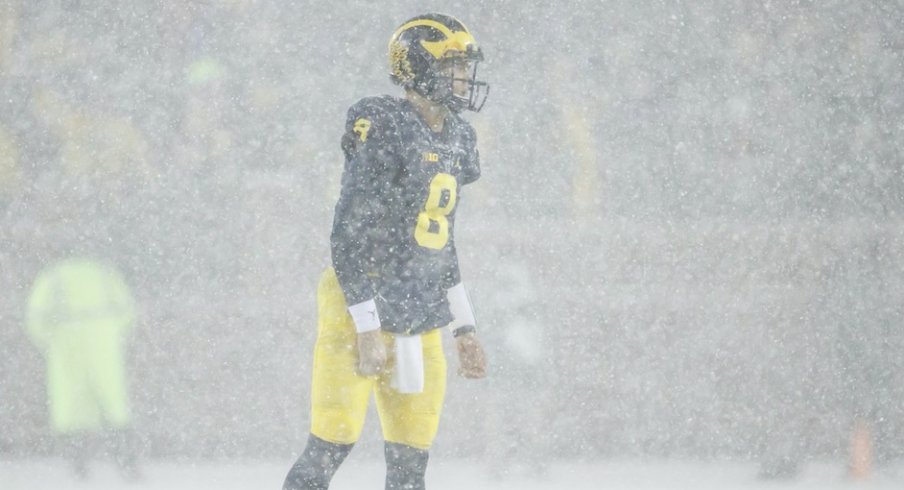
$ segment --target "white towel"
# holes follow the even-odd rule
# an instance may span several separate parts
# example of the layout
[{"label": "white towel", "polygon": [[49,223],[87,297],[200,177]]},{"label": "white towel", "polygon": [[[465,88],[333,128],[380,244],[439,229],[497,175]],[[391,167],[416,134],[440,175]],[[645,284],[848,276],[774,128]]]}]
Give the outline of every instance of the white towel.
[{"label": "white towel", "polygon": [[409,336],[398,334],[394,338],[395,358],[395,364],[391,381],[392,388],[401,393],[421,393],[424,388],[424,365],[422,344],[420,335]]}]

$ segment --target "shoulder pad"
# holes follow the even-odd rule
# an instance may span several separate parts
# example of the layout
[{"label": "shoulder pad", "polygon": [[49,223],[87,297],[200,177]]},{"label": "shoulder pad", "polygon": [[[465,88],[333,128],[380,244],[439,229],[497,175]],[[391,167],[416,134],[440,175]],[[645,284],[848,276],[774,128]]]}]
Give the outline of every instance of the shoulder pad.
[{"label": "shoulder pad", "polygon": [[357,143],[363,143],[371,139],[377,139],[389,141],[397,129],[397,119],[401,112],[401,99],[386,95],[384,96],[367,97],[361,99],[349,108],[347,117],[346,132],[349,138]]}]

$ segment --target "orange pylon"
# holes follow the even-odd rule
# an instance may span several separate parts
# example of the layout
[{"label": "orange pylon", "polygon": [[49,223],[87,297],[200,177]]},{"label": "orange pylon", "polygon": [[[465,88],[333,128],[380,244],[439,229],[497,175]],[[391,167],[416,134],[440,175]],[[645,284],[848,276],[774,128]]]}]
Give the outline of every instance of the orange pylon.
[{"label": "orange pylon", "polygon": [[860,479],[869,477],[872,471],[872,462],[873,458],[872,449],[872,439],[870,427],[865,421],[859,420],[854,425],[851,441],[850,468],[849,467],[850,474],[853,478]]}]

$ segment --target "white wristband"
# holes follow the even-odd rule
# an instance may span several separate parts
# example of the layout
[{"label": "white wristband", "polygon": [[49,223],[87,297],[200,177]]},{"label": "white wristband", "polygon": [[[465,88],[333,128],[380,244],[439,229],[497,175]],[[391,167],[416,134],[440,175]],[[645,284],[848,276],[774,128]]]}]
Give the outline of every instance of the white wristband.
[{"label": "white wristband", "polygon": [[375,302],[373,299],[372,299],[348,307],[348,310],[355,324],[356,330],[359,334],[379,329],[381,325]]},{"label": "white wristband", "polygon": [[453,316],[453,319],[449,326],[452,330],[465,325],[475,326],[476,322],[469,297],[463,283],[460,283],[447,290],[447,298],[450,306],[450,310]]}]

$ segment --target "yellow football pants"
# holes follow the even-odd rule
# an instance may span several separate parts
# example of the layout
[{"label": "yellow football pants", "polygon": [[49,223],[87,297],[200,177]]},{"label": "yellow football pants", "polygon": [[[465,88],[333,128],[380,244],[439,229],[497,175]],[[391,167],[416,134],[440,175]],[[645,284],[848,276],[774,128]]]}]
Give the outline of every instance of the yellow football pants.
[{"label": "yellow football pants", "polygon": [[[339,444],[350,444],[357,441],[362,431],[371,392],[373,392],[385,440],[427,450],[431,445],[437,432],[446,388],[446,360],[443,352],[440,328],[422,335],[423,354],[425,366],[424,392],[416,394],[400,394],[390,387],[391,369],[379,376],[363,377],[357,374],[356,331],[334,270],[330,267],[322,274],[318,288],[318,336],[315,346],[313,367],[311,432],[320,439]],[[391,334],[383,334],[391,358],[393,343]]]}]

